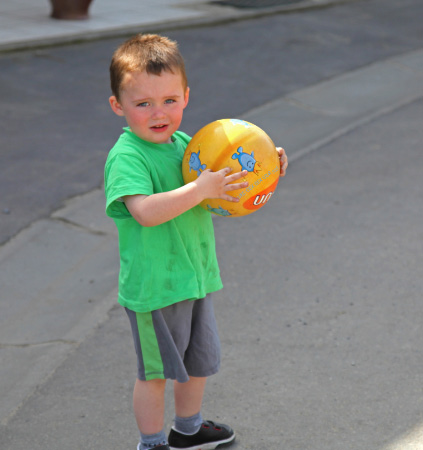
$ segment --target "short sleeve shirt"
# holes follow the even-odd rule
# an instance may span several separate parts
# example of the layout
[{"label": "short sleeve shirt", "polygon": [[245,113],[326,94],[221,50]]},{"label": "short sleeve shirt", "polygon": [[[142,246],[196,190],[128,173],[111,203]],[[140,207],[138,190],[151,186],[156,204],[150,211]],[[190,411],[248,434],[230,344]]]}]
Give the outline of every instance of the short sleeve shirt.
[{"label": "short sleeve shirt", "polygon": [[172,137],[173,142],[169,144],[153,144],[141,139],[125,127],[124,132],[110,152],[105,165],[106,214],[114,219],[119,235],[120,268],[119,279],[119,303],[133,311],[144,312],[159,309],[182,300],[204,298],[208,293],[221,289],[222,285],[216,256],[213,226],[210,213],[197,206],[169,221],[153,227],[143,227],[131,215],[122,200],[123,196],[141,194],[150,195],[176,189],[183,186],[182,167],[182,158],[190,137],[183,132],[176,132]]}]

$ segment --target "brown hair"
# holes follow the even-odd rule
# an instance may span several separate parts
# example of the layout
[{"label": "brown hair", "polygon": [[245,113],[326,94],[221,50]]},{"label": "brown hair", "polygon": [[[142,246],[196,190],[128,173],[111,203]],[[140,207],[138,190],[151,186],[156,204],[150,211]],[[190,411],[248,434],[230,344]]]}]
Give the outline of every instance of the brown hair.
[{"label": "brown hair", "polygon": [[144,71],[149,74],[159,75],[164,71],[173,73],[177,72],[181,73],[184,90],[187,88],[187,80],[183,58],[179,51],[177,43],[165,37],[153,34],[140,34],[133,37],[120,45],[113,55],[110,67],[110,73],[111,89],[113,94],[119,101],[119,95],[121,90],[124,77],[127,73],[138,72]]}]

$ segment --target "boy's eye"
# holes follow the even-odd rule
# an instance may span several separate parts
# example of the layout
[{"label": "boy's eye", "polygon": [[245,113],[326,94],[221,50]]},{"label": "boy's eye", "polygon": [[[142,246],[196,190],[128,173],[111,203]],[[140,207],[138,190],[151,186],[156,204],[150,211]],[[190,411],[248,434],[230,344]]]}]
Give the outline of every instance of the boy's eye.
[{"label": "boy's eye", "polygon": [[173,99],[167,99],[166,101],[165,99],[165,104],[170,104],[175,102],[175,100]]},{"label": "boy's eye", "polygon": [[150,104],[147,102],[142,102],[137,105],[138,106],[142,107],[146,107]]}]

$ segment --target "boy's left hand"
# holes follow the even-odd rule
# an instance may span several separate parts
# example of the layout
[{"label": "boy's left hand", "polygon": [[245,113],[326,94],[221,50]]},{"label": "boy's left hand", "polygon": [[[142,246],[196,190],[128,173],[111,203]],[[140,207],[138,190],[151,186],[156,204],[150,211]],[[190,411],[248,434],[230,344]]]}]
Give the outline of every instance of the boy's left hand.
[{"label": "boy's left hand", "polygon": [[288,158],[286,154],[284,149],[280,147],[277,147],[276,149],[279,155],[280,163],[280,175],[281,177],[285,176],[287,167],[288,167]]}]

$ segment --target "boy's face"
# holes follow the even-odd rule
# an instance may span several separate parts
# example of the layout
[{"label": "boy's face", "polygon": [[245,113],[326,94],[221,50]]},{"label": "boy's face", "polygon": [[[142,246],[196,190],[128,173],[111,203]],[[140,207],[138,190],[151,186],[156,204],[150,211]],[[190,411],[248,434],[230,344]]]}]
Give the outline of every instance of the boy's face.
[{"label": "boy's face", "polygon": [[177,131],[181,123],[184,109],[188,105],[189,93],[189,88],[184,89],[181,75],[177,72],[173,73],[165,71],[158,76],[141,72],[127,73],[123,81],[119,102],[114,95],[109,100],[113,111],[120,116],[124,116],[132,132],[142,139],[154,143],[170,143],[172,134]]}]

